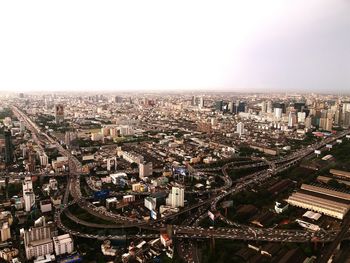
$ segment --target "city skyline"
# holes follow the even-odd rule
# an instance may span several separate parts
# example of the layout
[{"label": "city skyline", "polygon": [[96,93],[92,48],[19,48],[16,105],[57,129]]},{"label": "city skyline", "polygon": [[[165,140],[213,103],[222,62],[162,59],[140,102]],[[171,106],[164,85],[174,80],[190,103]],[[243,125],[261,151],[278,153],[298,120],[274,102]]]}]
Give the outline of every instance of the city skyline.
[{"label": "city skyline", "polygon": [[9,2],[1,4],[0,23],[7,26],[0,29],[4,40],[0,45],[1,63],[0,91],[30,92],[35,91],[151,91],[173,91],[280,92],[313,92],[343,94],[348,93],[350,81],[349,75],[350,39],[348,35],[350,3],[345,1],[286,1],[282,2],[268,1],[204,2],[179,2],[175,5],[155,1],[146,3],[138,2],[137,8],[129,3],[107,2],[103,5],[95,5],[91,1],[54,4],[41,1],[31,3],[21,2],[21,7]]}]

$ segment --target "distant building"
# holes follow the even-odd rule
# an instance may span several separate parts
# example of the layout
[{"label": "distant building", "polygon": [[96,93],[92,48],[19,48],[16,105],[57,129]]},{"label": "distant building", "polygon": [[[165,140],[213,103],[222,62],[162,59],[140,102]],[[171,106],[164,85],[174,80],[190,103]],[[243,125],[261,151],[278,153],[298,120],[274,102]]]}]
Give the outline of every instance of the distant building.
[{"label": "distant building", "polygon": [[55,120],[56,124],[58,124],[63,123],[64,119],[64,106],[62,104],[58,104],[56,105],[55,106]]},{"label": "distant building", "polygon": [[289,113],[288,120],[288,127],[291,128],[295,126],[297,122],[297,120],[296,113],[294,111],[290,111]]},{"label": "distant building", "polygon": [[13,161],[13,148],[11,135],[11,131],[7,130],[4,131],[5,143],[5,163],[8,164],[12,163]]},{"label": "distant building", "polygon": [[240,136],[244,134],[244,123],[240,122],[237,124],[236,132],[240,135],[238,136]]}]

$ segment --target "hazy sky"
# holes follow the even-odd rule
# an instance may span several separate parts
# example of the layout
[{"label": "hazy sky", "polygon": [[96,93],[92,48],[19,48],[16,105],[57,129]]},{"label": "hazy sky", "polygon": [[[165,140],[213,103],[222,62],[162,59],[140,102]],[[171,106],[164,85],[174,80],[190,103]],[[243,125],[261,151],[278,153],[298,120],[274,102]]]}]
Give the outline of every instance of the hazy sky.
[{"label": "hazy sky", "polygon": [[65,91],[104,90],[187,90],[266,91],[271,90],[290,91],[350,92],[350,0],[291,0],[193,1],[142,0],[138,1],[73,1],[34,1],[0,1],[0,90],[22,91],[41,90]]}]

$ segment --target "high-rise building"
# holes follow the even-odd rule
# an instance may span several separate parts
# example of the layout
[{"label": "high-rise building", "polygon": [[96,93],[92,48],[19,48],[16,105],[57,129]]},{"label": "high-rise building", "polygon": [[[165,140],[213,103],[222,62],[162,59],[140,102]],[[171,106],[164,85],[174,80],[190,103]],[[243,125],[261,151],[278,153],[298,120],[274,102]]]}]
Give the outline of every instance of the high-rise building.
[{"label": "high-rise building", "polygon": [[266,113],[267,111],[267,105],[266,101],[262,101],[261,106],[261,111],[262,113]]},{"label": "high-rise building", "polygon": [[169,205],[174,208],[180,207],[184,207],[184,188],[182,187],[173,186],[171,192],[170,192],[168,197],[166,200],[166,204]]},{"label": "high-rise building", "polygon": [[304,122],[305,128],[310,129],[312,126],[312,120],[311,116],[309,116],[305,118],[305,124]]},{"label": "high-rise building", "polygon": [[200,97],[199,100],[199,108],[204,108],[204,101],[203,97]]},{"label": "high-rise building", "polygon": [[48,164],[48,157],[45,152],[43,153],[41,153],[39,154],[40,164],[42,167],[46,167]]},{"label": "high-rise building", "polygon": [[74,249],[74,245],[73,240],[69,234],[65,234],[55,237],[53,237],[54,248],[56,256],[57,255],[70,254],[72,253]]},{"label": "high-rise building", "polygon": [[56,105],[55,106],[55,120],[56,124],[59,124],[63,122],[64,120],[64,106],[62,104],[58,104]]},{"label": "high-rise building", "polygon": [[223,104],[224,104],[222,100],[218,100],[220,101],[216,101],[215,104],[215,110],[218,111],[223,111]]},{"label": "high-rise building", "polygon": [[33,191],[33,187],[32,180],[30,176],[26,177],[22,183],[22,189],[24,201],[25,209],[26,212],[30,212],[32,207],[35,203],[35,195]]},{"label": "high-rise building", "polygon": [[244,123],[240,122],[237,124],[236,131],[239,135],[240,136],[244,134]]},{"label": "high-rise building", "polygon": [[275,118],[280,119],[282,118],[282,108],[274,108],[274,114]]},{"label": "high-rise building", "polygon": [[298,123],[304,123],[305,122],[306,114],[305,112],[298,112],[297,115],[297,119]]},{"label": "high-rise building", "polygon": [[5,163],[8,164],[12,163],[13,161],[13,148],[11,135],[11,131],[7,130],[4,131],[5,143]]},{"label": "high-rise building", "polygon": [[54,250],[53,244],[52,237],[53,236],[51,227],[47,225],[42,226],[38,227],[33,227],[28,230],[24,232],[24,242],[27,261],[32,259],[40,256],[44,256],[48,254],[52,254]]},{"label": "high-rise building", "polygon": [[196,97],[194,96],[192,96],[191,103],[192,106],[195,106],[196,104]]},{"label": "high-rise building", "polygon": [[230,101],[228,105],[228,110],[230,113],[234,113],[234,102],[232,101]]},{"label": "high-rise building", "polygon": [[272,113],[273,111],[273,105],[271,100],[269,100],[268,102],[267,100],[267,104],[266,109],[267,113]]},{"label": "high-rise building", "polygon": [[290,111],[289,113],[288,120],[288,127],[290,127],[290,128],[295,126],[297,122],[297,120],[296,113],[294,111]]},{"label": "high-rise building", "polygon": [[76,139],[77,139],[77,133],[75,132],[70,131],[66,131],[65,136],[65,142],[66,146],[69,146],[67,147],[71,146],[71,142]]},{"label": "high-rise building", "polygon": [[32,149],[31,149],[28,155],[28,159],[27,170],[29,172],[33,172],[35,171],[36,163],[36,154],[34,150]]}]

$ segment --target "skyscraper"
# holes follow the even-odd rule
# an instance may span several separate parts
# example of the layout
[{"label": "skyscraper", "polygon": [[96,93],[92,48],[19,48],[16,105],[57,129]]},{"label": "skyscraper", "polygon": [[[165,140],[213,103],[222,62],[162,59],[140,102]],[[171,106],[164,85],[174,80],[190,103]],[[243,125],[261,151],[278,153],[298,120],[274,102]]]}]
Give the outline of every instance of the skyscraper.
[{"label": "skyscraper", "polygon": [[240,122],[237,124],[237,128],[236,131],[239,135],[240,136],[244,134],[244,123]]},{"label": "skyscraper", "polygon": [[215,103],[215,110],[218,111],[222,111],[223,109],[223,101],[221,100],[217,101]]},{"label": "skyscraper", "polygon": [[56,105],[55,106],[55,120],[56,124],[59,124],[63,122],[64,120],[64,106],[62,104],[58,104]]},{"label": "skyscraper", "polygon": [[35,201],[35,196],[33,190],[33,184],[31,178],[32,177],[25,177],[25,178],[22,184],[22,188],[24,201],[25,209],[26,212],[30,212],[33,205],[34,205]]},{"label": "skyscraper", "polygon": [[297,121],[296,114],[294,111],[290,111],[289,113],[288,120],[288,127],[294,127]]},{"label": "skyscraper", "polygon": [[11,132],[9,130],[5,130],[4,132],[5,142],[5,163],[8,164],[12,163],[13,161],[13,147],[12,143]]}]

